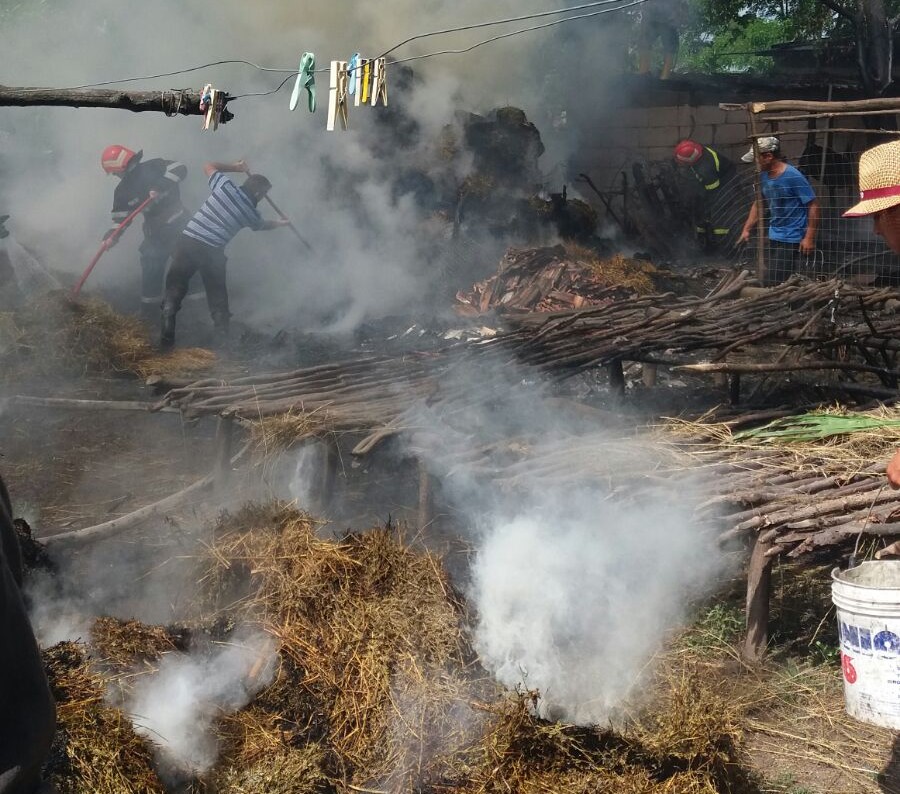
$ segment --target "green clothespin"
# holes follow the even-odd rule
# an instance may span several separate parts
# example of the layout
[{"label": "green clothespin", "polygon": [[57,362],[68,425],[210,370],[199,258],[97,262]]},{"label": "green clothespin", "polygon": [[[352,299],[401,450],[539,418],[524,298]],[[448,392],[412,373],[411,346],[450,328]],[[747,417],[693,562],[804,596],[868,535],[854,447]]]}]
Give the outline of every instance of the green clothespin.
[{"label": "green clothespin", "polygon": [[300,63],[298,73],[290,100],[290,110],[295,110],[299,102],[301,89],[306,89],[308,93],[308,106],[309,112],[316,112],[315,65],[315,55],[309,51],[303,54]]}]

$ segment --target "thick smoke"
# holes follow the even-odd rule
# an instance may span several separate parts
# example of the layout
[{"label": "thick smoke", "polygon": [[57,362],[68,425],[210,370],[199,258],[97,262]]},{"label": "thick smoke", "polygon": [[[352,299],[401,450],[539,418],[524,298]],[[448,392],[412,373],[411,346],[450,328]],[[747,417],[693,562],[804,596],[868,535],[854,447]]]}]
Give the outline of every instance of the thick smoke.
[{"label": "thick smoke", "polygon": [[[552,126],[566,107],[583,103],[579,81],[589,79],[594,93],[607,76],[611,85],[623,67],[621,30],[628,14],[610,15],[508,39],[467,53],[413,62],[418,79],[408,92],[399,93],[397,69],[389,80],[393,110],[401,106],[417,127],[408,146],[400,147],[391,130],[377,127],[384,110],[361,109],[351,113],[351,133],[325,133],[324,110],[288,112],[289,87],[274,96],[248,97],[234,101],[235,120],[215,133],[202,133],[198,117],[168,119],[157,113],[134,114],[118,110],[51,108],[0,108],[0,211],[11,213],[10,230],[54,268],[78,274],[95,251],[108,224],[114,180],[99,169],[99,152],[110,142],[143,149],[146,156],[183,160],[190,168],[183,194],[190,210],[206,197],[203,161],[245,158],[256,171],[271,176],[275,200],[293,217],[316,251],[309,255],[286,230],[255,234],[244,232],[229,247],[233,310],[237,319],[267,326],[349,329],[368,317],[404,312],[426,300],[437,270],[413,200],[391,191],[392,178],[411,163],[430,164],[439,132],[459,108],[481,112],[507,103],[522,107],[544,132],[548,151],[541,160],[550,188],[560,189],[566,156],[581,143],[572,127]],[[221,2],[160,0],[153,3],[123,5],[112,0],[62,1],[6,12],[4,19],[4,84],[61,87],[167,71],[233,57],[290,70],[305,49],[316,51],[320,65],[356,52],[377,53],[416,33],[547,8],[542,0],[505,0],[493,3],[402,0],[365,5],[345,0],[323,4]],[[225,65],[175,77],[131,82],[122,89],[198,88],[208,81],[235,94],[272,90],[287,75],[262,73],[245,66]],[[103,258],[88,287],[137,290],[137,229]],[[395,53],[399,57],[467,45],[528,23],[421,40]],[[318,75],[319,105],[327,105],[327,75]],[[584,77],[589,62],[596,77]]]},{"label": "thick smoke", "polygon": [[267,633],[245,631],[242,636],[239,632],[225,644],[211,651],[196,652],[186,656],[172,654],[164,656],[157,672],[139,678],[124,708],[133,720],[136,732],[145,737],[155,746],[161,767],[175,773],[203,774],[215,763],[219,751],[213,729],[214,722],[223,715],[239,710],[274,679],[277,658],[275,641]]}]

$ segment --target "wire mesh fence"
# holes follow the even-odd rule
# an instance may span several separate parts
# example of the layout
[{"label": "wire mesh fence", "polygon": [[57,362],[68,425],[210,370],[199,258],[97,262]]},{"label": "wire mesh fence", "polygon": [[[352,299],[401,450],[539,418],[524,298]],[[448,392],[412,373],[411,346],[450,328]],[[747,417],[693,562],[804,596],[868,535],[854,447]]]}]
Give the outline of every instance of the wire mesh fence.
[{"label": "wire mesh fence", "polygon": [[[651,252],[663,258],[688,259],[703,254],[757,271],[759,238],[754,228],[748,245],[739,244],[740,236],[755,198],[755,184],[759,178],[755,165],[738,163],[733,175],[713,191],[705,191],[688,170],[679,168],[669,161],[633,163],[630,193],[635,236],[645,242]],[[819,203],[820,215],[814,253],[804,255],[798,253],[788,270],[814,278],[830,278],[836,276],[860,283],[900,285],[900,260],[874,232],[872,218],[843,218],[843,213],[857,202],[857,165],[863,149],[838,152],[820,147],[811,136],[800,155],[786,159],[807,177]],[[784,279],[789,273],[784,267],[782,251],[765,238],[764,255],[770,281]],[[768,230],[770,218],[769,206],[764,207],[764,228]],[[772,272],[772,266],[777,269],[781,260],[782,272]]]},{"label": "wire mesh fence", "polygon": [[[836,276],[857,282],[900,284],[900,258],[889,249],[881,238],[874,233],[872,218],[844,218],[843,213],[857,202],[857,165],[861,151],[836,152],[826,149],[824,156],[821,148],[814,144],[792,163],[804,174],[815,191],[820,215],[813,254],[797,255],[795,270],[810,277],[829,278]],[[754,184],[758,178],[752,166],[741,170],[725,189],[720,201],[726,207],[725,216],[729,228],[742,229],[754,197]],[[745,248],[733,248],[728,254],[733,261],[754,267],[757,261],[757,233],[751,233],[752,244]],[[778,252],[767,242],[764,259],[770,271],[778,259]],[[764,226],[768,230],[771,209],[765,205]]]}]

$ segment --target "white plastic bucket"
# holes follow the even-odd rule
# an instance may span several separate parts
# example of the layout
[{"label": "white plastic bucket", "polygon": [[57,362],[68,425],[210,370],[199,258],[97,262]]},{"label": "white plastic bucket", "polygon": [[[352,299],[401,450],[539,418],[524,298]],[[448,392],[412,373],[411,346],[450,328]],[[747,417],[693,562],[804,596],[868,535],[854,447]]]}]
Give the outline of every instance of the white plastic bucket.
[{"label": "white plastic bucket", "polygon": [[871,561],[845,571],[835,568],[832,572],[832,597],[837,613],[846,708],[848,714],[864,722],[900,730],[900,561]]}]

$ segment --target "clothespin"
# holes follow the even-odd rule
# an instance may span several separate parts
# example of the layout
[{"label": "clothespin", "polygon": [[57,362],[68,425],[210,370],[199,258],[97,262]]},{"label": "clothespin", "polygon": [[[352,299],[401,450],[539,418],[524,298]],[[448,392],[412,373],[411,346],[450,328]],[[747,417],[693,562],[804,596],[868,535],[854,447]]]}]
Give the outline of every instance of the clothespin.
[{"label": "clothespin", "polygon": [[386,75],[386,61],[384,57],[374,60],[373,79],[371,103],[374,108],[378,103],[380,98],[386,107],[388,102]]},{"label": "clothespin", "polygon": [[205,115],[202,130],[217,130],[225,104],[225,96],[226,92],[214,89],[208,84],[204,89],[201,99],[201,111],[205,111]]},{"label": "clothespin", "polygon": [[363,62],[363,69],[361,90],[357,93],[357,103],[368,104],[372,61],[366,58]]},{"label": "clothespin", "polygon": [[310,52],[305,52],[302,57],[300,63],[298,73],[290,100],[290,110],[295,110],[299,102],[301,90],[305,89],[308,93],[308,106],[309,112],[316,112],[315,65],[316,63],[314,54]]},{"label": "clothespin", "polygon": [[348,94],[351,96],[355,95],[358,82],[360,60],[361,60],[359,52],[353,54],[348,62]]},{"label": "clothespin", "polygon": [[334,131],[339,117],[342,129],[347,130],[349,126],[348,103],[348,93],[347,62],[339,61],[331,61],[330,73],[329,110],[326,131]]},{"label": "clothespin", "polygon": [[206,84],[201,93],[201,97],[199,105],[199,109],[201,113],[205,113],[208,109],[211,97],[212,88],[212,84]]}]

